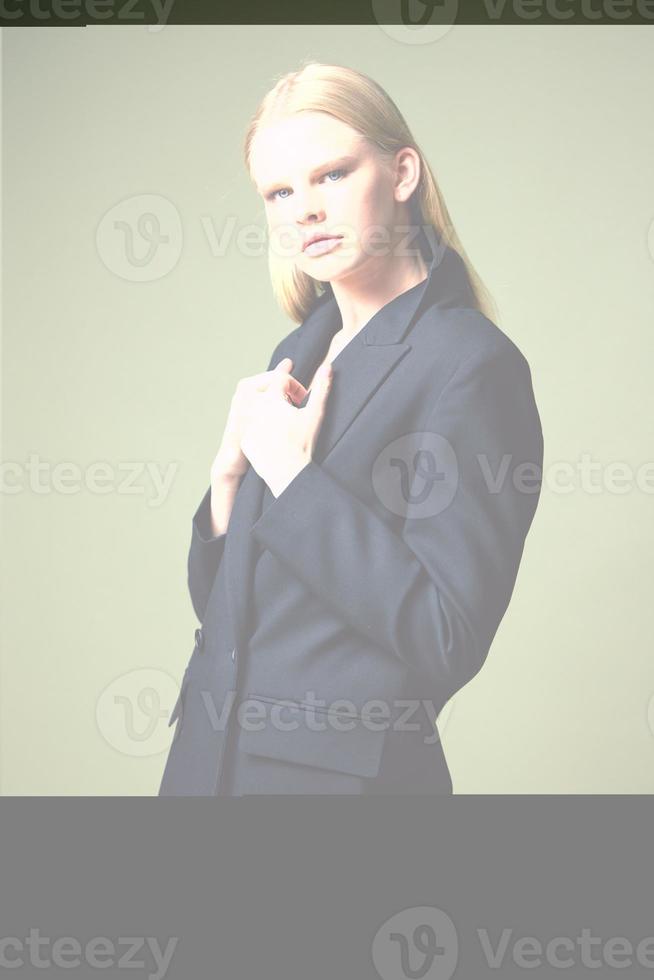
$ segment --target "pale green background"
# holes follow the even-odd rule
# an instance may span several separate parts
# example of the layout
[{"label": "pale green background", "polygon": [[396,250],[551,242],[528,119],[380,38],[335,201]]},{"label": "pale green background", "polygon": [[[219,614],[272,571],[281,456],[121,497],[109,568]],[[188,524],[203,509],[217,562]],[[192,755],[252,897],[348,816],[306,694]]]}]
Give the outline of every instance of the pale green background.
[{"label": "pale green background", "polygon": [[[131,27],[78,30],[28,29],[4,31],[4,191],[3,458],[24,465],[29,452],[54,463],[149,461],[178,465],[170,492],[160,507],[147,506],[152,484],[139,476],[146,493],[4,493],[3,795],[154,795],[158,788],[172,731],[165,726],[174,691],[192,649],[196,621],[185,584],[192,514],[204,492],[236,380],[265,368],[275,343],[294,326],[273,303],[264,253],[252,258],[235,241],[237,229],[264,217],[242,165],[242,139],[249,116],[274,79],[308,57],[349,65],[373,75],[396,101],[433,166],[465,248],[499,303],[502,327],[529,360],[545,438],[545,483],[513,597],[482,672],[445,708],[443,738],[456,793],[651,793],[654,785],[652,618],[653,494],[639,490],[586,492],[577,476],[572,493],[557,493],[547,472],[559,460],[575,464],[584,452],[603,465],[622,460],[635,468],[653,458],[653,290],[654,138],[649,100],[654,80],[654,33],[646,27],[455,27],[433,43],[403,44],[380,27]],[[95,236],[103,216],[120,201],[152,193],[170,201],[182,219],[179,258],[171,272],[151,282],[127,281],[108,268]],[[134,694],[123,674],[149,667],[161,681],[161,717],[150,740],[120,735],[123,707],[100,699],[112,682],[129,698]],[[223,255],[213,253],[207,230],[218,235],[230,219],[235,225]],[[148,728],[137,709],[134,732]]]}]

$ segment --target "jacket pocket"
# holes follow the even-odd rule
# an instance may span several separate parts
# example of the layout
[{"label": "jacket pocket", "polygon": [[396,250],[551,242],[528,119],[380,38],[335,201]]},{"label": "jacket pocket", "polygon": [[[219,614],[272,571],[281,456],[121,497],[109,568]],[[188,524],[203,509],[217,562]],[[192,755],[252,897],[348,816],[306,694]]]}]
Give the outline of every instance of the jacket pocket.
[{"label": "jacket pocket", "polygon": [[374,724],[370,718],[338,711],[291,699],[286,700],[249,692],[248,700],[263,706],[256,713],[245,712],[240,727],[238,748],[250,754],[332,770],[360,776],[375,777],[379,771],[386,732],[379,719]]}]

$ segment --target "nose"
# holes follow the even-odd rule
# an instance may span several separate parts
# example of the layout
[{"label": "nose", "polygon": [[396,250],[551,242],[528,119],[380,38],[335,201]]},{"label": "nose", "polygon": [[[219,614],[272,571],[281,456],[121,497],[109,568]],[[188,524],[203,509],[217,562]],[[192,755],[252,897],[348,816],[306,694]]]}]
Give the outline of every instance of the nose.
[{"label": "nose", "polygon": [[314,201],[309,201],[305,199],[298,201],[297,220],[300,225],[310,224],[324,222],[325,216],[324,209]]}]

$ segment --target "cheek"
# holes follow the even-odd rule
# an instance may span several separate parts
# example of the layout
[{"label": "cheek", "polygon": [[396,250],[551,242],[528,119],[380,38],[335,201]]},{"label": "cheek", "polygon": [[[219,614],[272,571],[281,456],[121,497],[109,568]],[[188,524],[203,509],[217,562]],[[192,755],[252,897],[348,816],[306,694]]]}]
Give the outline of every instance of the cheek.
[{"label": "cheek", "polygon": [[373,253],[377,254],[390,239],[393,233],[388,231],[393,221],[392,195],[389,202],[389,194],[385,189],[376,185],[367,187],[364,193],[358,197],[356,208],[356,226],[362,244],[370,246]]},{"label": "cheek", "polygon": [[392,195],[381,181],[368,183],[357,193],[357,211],[367,225],[386,225],[393,212],[393,206]]}]

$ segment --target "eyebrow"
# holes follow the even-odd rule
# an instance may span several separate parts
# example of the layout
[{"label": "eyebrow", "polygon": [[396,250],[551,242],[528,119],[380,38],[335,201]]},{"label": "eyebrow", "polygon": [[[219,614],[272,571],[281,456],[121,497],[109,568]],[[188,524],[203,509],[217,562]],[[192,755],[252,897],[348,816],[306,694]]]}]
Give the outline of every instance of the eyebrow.
[{"label": "eyebrow", "polygon": [[[310,173],[310,179],[321,173],[328,172],[334,169],[355,164],[358,158],[351,155],[347,155],[325,163],[313,169]],[[276,190],[285,188],[286,184],[279,182],[260,189],[260,193],[265,196],[272,193]]]}]

